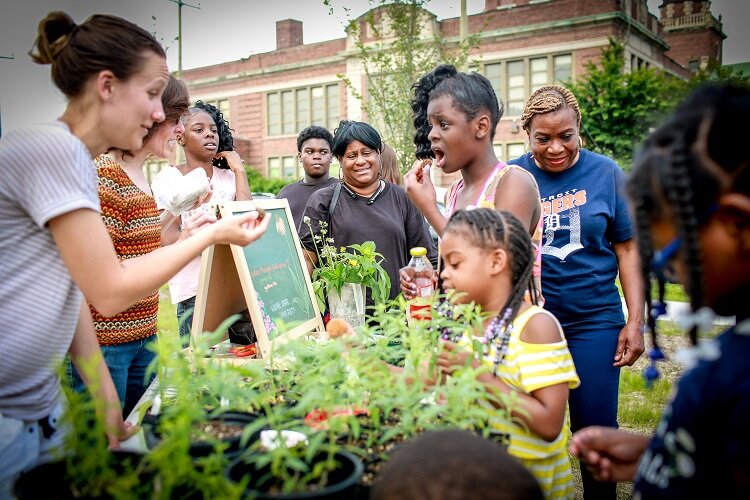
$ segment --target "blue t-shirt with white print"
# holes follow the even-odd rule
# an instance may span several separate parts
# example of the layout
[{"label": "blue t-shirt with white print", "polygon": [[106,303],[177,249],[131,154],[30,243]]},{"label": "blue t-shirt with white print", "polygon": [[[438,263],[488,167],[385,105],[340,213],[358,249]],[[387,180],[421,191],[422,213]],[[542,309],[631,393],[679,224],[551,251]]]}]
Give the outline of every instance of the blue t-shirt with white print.
[{"label": "blue t-shirt with white print", "polygon": [[538,182],[542,204],[544,228],[542,254],[542,290],[546,301],[545,308],[554,314],[565,328],[584,330],[618,328],[625,324],[620,297],[615,282],[618,271],[618,263],[613,245],[633,238],[634,232],[624,190],[625,175],[616,163],[605,156],[582,149],[575,165],[561,172],[546,172],[538,167],[529,153],[508,162],[529,170]]}]

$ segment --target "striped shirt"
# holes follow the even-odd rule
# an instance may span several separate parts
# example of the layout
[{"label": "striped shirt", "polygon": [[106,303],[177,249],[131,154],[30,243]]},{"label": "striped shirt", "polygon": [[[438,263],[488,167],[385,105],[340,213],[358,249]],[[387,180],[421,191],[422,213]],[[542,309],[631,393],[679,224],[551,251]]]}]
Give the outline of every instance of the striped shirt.
[{"label": "striped shirt", "polygon": [[82,296],[63,261],[47,225],[51,219],[79,209],[100,210],[98,197],[96,172],[88,149],[61,121],[49,124],[12,131],[4,135],[0,141],[0,319],[0,352],[4,353],[0,367],[0,413],[14,418],[34,420],[47,416],[58,401],[59,391],[58,369],[70,346],[79,315]]},{"label": "striped shirt", "polygon": [[[578,387],[580,382],[559,323],[549,312],[537,306],[532,305],[515,318],[512,329],[505,358],[497,371],[497,376],[510,387],[522,393],[529,394],[539,389],[566,382],[571,389]],[[567,440],[569,427],[567,416],[560,433],[553,441],[547,441],[538,436],[525,425],[516,419],[510,422],[498,419],[492,424],[496,430],[510,436],[508,450],[509,454],[517,458],[535,477],[540,485],[546,499],[573,498],[574,492],[571,468],[567,451]],[[523,342],[520,337],[528,321],[536,314],[548,314],[554,319],[560,330],[562,340],[554,343],[536,344]],[[494,342],[483,358],[488,367],[494,367],[496,349]],[[463,338],[462,343],[468,342]]]},{"label": "striped shirt", "polygon": [[[530,394],[536,390],[561,383],[568,383],[571,389],[577,388],[580,383],[565,339],[555,343],[536,344],[523,342],[520,337],[527,322],[536,314],[551,314],[537,306],[531,306],[526,310],[519,314],[514,321],[506,356],[503,362],[498,368],[498,376],[513,389],[523,393]],[[511,440],[508,450],[510,454],[519,458],[537,459],[549,457],[565,449],[568,429],[567,421],[556,439],[550,442],[541,438],[524,426],[498,422],[499,431],[511,434]],[[495,349],[493,344],[485,358],[486,363],[491,367],[495,356]]]},{"label": "striped shirt", "polygon": [[[107,155],[101,155],[95,159],[97,169],[102,218],[113,242],[116,254],[120,260],[132,259],[154,251],[160,247],[161,229],[159,214],[154,199],[135,185],[120,164]],[[145,339],[157,333],[157,316],[159,300],[157,289],[152,294],[136,303],[128,309],[112,317],[104,317],[90,305],[98,340],[101,345],[115,345]]]}]

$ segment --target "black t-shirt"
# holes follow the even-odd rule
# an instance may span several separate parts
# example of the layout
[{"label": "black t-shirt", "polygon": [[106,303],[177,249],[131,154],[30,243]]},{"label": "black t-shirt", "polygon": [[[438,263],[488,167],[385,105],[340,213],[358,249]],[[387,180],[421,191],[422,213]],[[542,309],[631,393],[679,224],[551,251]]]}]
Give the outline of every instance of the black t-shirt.
[{"label": "black t-shirt", "polygon": [[303,178],[297,182],[285,186],[281,189],[276,197],[278,199],[287,198],[295,225],[299,226],[306,205],[311,195],[320,189],[334,184],[339,180],[333,177],[329,177],[326,181],[315,184],[306,184]]},{"label": "black t-shirt", "polygon": [[[428,258],[435,266],[437,259],[437,253],[424,218],[416,207],[408,198],[402,187],[384,181],[385,185],[384,190],[371,205],[367,204],[368,198],[359,196],[352,197],[343,188],[333,213],[329,235],[334,239],[335,246],[345,246],[371,241],[375,243],[377,251],[384,256],[383,266],[391,280],[390,299],[396,298],[400,292],[398,271],[407,264],[410,258],[409,249],[419,246],[424,247],[428,250]],[[319,229],[318,221],[327,221],[327,211],[333,195],[334,186],[329,186],[315,192],[310,198],[303,214],[310,218],[312,230],[317,233]],[[309,227],[304,223],[299,225],[298,230],[302,246],[311,251],[315,249]],[[367,305],[373,304],[368,290]]]}]

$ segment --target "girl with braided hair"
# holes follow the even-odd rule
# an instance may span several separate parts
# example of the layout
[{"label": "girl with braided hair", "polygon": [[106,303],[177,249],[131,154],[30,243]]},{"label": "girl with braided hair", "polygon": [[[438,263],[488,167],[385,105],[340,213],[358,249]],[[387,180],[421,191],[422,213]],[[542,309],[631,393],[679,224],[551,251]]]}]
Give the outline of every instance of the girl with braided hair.
[{"label": "girl with braided hair", "polygon": [[[499,431],[510,435],[509,453],[517,458],[534,474],[547,498],[570,498],[574,494],[567,445],[568,427],[565,414],[569,390],[578,386],[579,380],[560,325],[552,314],[536,305],[531,305],[523,300],[528,287],[533,288],[533,256],[531,240],[524,225],[510,212],[479,208],[472,210],[459,210],[453,214],[444,229],[442,244],[444,267],[441,273],[444,289],[457,291],[457,300],[476,303],[491,314],[485,322],[485,331],[477,334],[479,340],[485,347],[480,357],[471,360],[476,366],[485,365],[490,369],[479,375],[488,390],[515,396],[514,422],[498,424]],[[449,374],[466,365],[470,352],[471,338],[446,338],[437,364],[443,374]]]},{"label": "girl with braided hair", "polygon": [[[583,149],[580,137],[581,116],[576,99],[568,89],[560,86],[545,86],[531,93],[520,123],[528,134],[530,152],[509,162],[527,169],[536,179],[541,195],[544,223],[544,236],[542,248],[542,281],[545,297],[545,307],[559,319],[563,327],[582,384],[569,396],[571,426],[574,431],[589,425],[617,426],[617,411],[620,367],[634,364],[643,351],[642,323],[644,307],[637,247],[624,189],[625,176],[615,162],[604,156]],[[585,469],[582,474],[586,498],[616,498],[616,485],[596,482]],[[625,322],[622,303],[615,281],[618,273],[629,314]]]},{"label": "girl with braided hair", "polygon": [[[613,481],[635,479],[635,494],[643,498],[750,498],[750,463],[748,459],[750,410],[750,308],[750,154],[741,146],[746,138],[746,121],[750,111],[750,90],[727,86],[709,86],[696,90],[646,142],[636,161],[628,186],[635,208],[641,257],[648,265],[641,266],[645,283],[653,275],[678,278],[688,290],[693,311],[709,308],[721,315],[736,315],[736,324],[715,339],[703,341],[687,354],[688,365],[653,437],[649,438],[612,429],[592,427],[574,433],[570,449],[599,479]],[[696,324],[690,330],[692,343],[696,344]]]},{"label": "girl with braided hair", "polygon": [[[162,245],[168,245],[189,237],[194,232],[216,221],[210,206],[229,201],[239,201],[252,199],[244,165],[239,155],[233,148],[233,140],[229,126],[219,109],[212,105],[198,100],[183,119],[185,131],[176,139],[185,151],[185,163],[164,168],[151,183],[157,202],[157,206],[162,212]],[[190,215],[173,216],[160,202],[159,186],[165,185],[157,178],[171,175],[174,168],[183,176],[198,168],[204,169],[211,185],[210,195],[200,198]],[[171,301],[175,304],[180,336],[185,343],[190,334],[200,271],[200,256],[182,269],[169,283]]]},{"label": "girl with braided hair", "polygon": [[[497,159],[491,142],[503,111],[490,82],[482,74],[458,72],[452,65],[441,65],[422,77],[414,86],[414,96],[412,104],[418,160],[404,179],[407,194],[441,237],[450,213],[460,209],[470,207],[483,207],[509,211],[519,218],[533,239],[536,258],[534,271],[537,293],[541,292],[540,272],[541,210],[537,185],[532,176],[522,168],[507,165]],[[462,178],[452,185],[446,195],[446,215],[441,214],[437,206],[435,189],[428,174],[432,165],[448,173],[461,172]],[[407,299],[413,298],[417,287],[404,270],[400,274],[401,289]],[[541,303],[541,297],[535,296],[527,300]]]}]

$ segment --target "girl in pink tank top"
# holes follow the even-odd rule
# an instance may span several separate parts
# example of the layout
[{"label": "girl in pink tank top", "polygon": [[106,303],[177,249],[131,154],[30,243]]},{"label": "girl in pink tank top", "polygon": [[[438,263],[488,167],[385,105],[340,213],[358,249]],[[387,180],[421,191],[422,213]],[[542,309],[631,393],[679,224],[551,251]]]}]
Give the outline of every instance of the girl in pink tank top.
[{"label": "girl in pink tank top", "polygon": [[[498,161],[493,148],[492,140],[503,110],[489,81],[481,74],[458,72],[452,65],[441,65],[421,78],[416,85],[412,105],[416,130],[415,139],[418,160],[405,178],[406,193],[425,216],[437,233],[441,235],[451,214],[457,210],[478,207],[485,207],[508,211],[518,218],[532,237],[535,250],[535,282],[540,296],[540,286],[542,218],[538,187],[533,177],[524,170]],[[446,199],[447,212],[444,216],[438,211],[435,190],[428,172],[431,167],[436,167],[447,173],[460,172],[462,177],[451,186]],[[401,289],[407,299],[413,295],[413,284],[405,273],[401,273]]]}]

